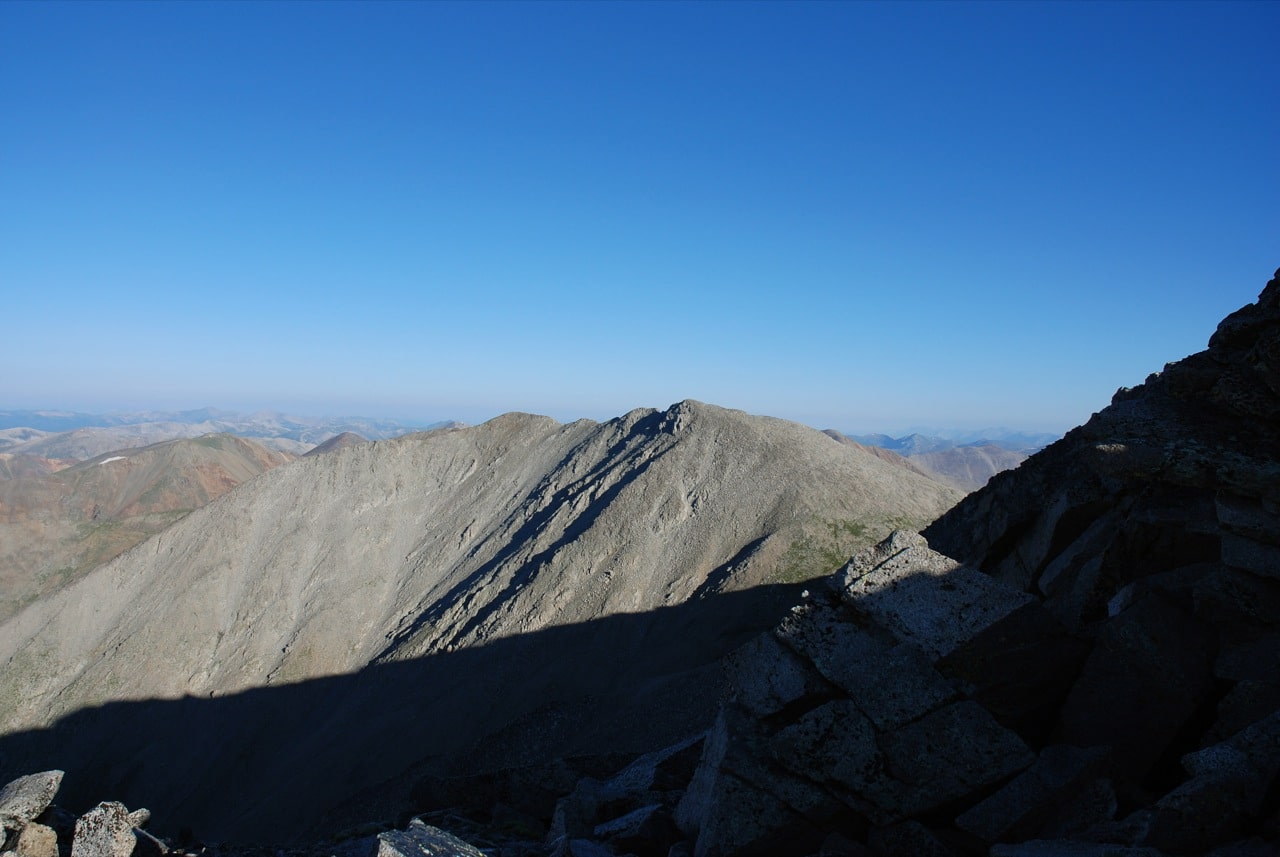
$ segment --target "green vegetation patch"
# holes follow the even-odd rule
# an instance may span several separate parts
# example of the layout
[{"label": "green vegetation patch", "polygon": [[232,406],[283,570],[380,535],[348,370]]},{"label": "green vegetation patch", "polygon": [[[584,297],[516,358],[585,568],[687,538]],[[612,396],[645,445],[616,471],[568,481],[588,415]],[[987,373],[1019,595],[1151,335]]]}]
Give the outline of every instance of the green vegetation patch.
[{"label": "green vegetation patch", "polygon": [[902,515],[892,515],[868,521],[819,519],[806,525],[801,535],[794,539],[781,558],[777,569],[768,581],[775,583],[799,583],[829,576],[845,565],[853,555],[885,538],[891,531],[899,529],[915,532],[929,522]]},{"label": "green vegetation patch", "polygon": [[829,575],[841,567],[851,555],[871,542],[868,526],[862,522],[851,520],[822,519],[805,528],[804,533],[793,541],[781,558],[778,569],[770,581],[780,583],[798,583]]}]

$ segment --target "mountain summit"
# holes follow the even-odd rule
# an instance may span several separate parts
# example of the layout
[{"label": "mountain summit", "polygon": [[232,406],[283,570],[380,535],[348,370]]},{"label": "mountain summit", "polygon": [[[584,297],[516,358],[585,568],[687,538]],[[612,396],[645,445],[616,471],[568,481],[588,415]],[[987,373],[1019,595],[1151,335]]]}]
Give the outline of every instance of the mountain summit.
[{"label": "mountain summit", "polygon": [[272,839],[315,827],[329,807],[394,778],[516,764],[542,764],[563,756],[645,751],[706,727],[720,694],[717,660],[741,641],[778,621],[804,580],[827,574],[854,550],[897,526],[924,525],[959,498],[956,492],[799,425],[687,401],[663,411],[638,410],[603,424],[510,413],[473,428],[439,430],[304,458],[259,477],[0,626],[0,758],[7,769],[62,768],[89,794],[112,793],[207,835]]}]

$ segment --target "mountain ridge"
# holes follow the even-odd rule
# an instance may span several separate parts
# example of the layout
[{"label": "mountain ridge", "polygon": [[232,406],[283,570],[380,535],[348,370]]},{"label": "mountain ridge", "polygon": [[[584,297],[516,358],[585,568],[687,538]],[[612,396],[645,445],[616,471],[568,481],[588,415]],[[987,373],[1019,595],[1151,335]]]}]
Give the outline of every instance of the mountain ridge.
[{"label": "mountain ridge", "polygon": [[[733,593],[778,593],[748,600],[750,611],[676,640],[646,634],[647,620],[632,622],[616,665],[651,684],[685,687],[646,730],[655,735],[684,708],[705,713],[718,684],[698,678],[740,635],[769,626],[803,581],[826,574],[850,552],[905,520],[930,521],[960,496],[940,484],[839,445],[806,426],[687,401],[664,410],[640,409],[604,423],[582,420],[565,425],[538,415],[508,414],[472,428],[447,429],[354,446],[275,469],[208,505],[74,584],[0,624],[0,717],[5,733],[49,725],[78,711],[126,701],[218,697],[482,648],[612,616],[640,616]],[[583,679],[553,670],[536,684],[510,677],[511,700],[489,716],[492,729],[528,730],[555,735],[554,723],[590,702],[558,699],[556,688],[577,688]],[[255,792],[280,786],[260,765],[247,792],[201,810],[204,821],[226,826]],[[460,696],[443,694],[431,704],[466,709],[500,691],[479,678]],[[463,746],[435,745],[442,759],[478,758],[474,734]],[[178,770],[209,761],[189,747]],[[380,778],[394,774],[385,758],[368,769]],[[308,740],[318,725],[295,728],[298,741]],[[148,668],[157,650],[166,652],[164,667]],[[388,725],[367,740],[391,737]],[[561,653],[567,670],[578,655]]]}]

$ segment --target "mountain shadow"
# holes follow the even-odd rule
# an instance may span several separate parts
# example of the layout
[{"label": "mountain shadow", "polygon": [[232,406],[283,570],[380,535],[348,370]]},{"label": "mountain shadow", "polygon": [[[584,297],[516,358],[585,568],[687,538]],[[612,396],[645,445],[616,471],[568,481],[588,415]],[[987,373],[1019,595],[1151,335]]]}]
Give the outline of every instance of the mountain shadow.
[{"label": "mountain shadow", "polygon": [[493,640],[485,645],[408,660],[370,665],[358,672],[220,696],[116,702],[76,711],[47,728],[0,736],[0,780],[43,769],[60,768],[67,772],[59,802],[81,812],[104,796],[152,809],[159,833],[171,834],[185,828],[208,840],[285,844],[317,839],[361,818],[350,802],[357,795],[377,794],[382,813],[429,809],[409,799],[417,777],[454,775],[543,764],[565,757],[646,752],[707,728],[713,722],[724,685],[720,658],[780,620],[799,596],[798,585],[772,585],[703,597],[641,613],[622,614]]}]

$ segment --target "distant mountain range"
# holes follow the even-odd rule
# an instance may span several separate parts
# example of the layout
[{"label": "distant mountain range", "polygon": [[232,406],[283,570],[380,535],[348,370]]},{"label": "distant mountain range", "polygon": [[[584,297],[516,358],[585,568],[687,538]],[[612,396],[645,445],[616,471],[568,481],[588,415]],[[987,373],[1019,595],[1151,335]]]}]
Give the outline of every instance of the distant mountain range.
[{"label": "distant mountain range", "polygon": [[866,449],[877,449],[887,461],[894,455],[911,468],[958,488],[967,493],[981,488],[996,474],[1016,467],[1030,455],[1057,439],[1056,434],[1020,432],[1008,429],[989,429],[981,432],[959,431],[946,436],[915,433],[895,438],[885,434],[844,435],[831,429],[825,432],[838,441],[857,444]]},{"label": "distant mountain range", "polygon": [[892,450],[905,456],[942,451],[959,447],[995,446],[1010,451],[1031,455],[1060,438],[1061,434],[1024,432],[1006,428],[993,428],[977,430],[930,430],[930,433],[914,432],[896,438],[886,434],[848,434],[850,438],[863,444]]},{"label": "distant mountain range", "polygon": [[208,408],[196,410],[95,414],[47,410],[0,410],[0,451],[50,458],[83,460],[120,449],[137,448],[162,441],[218,433],[249,438],[271,448],[299,456],[342,433],[353,433],[370,440],[387,439],[418,431],[463,425],[449,420],[420,426],[363,417],[299,417],[264,411],[248,415]]}]

